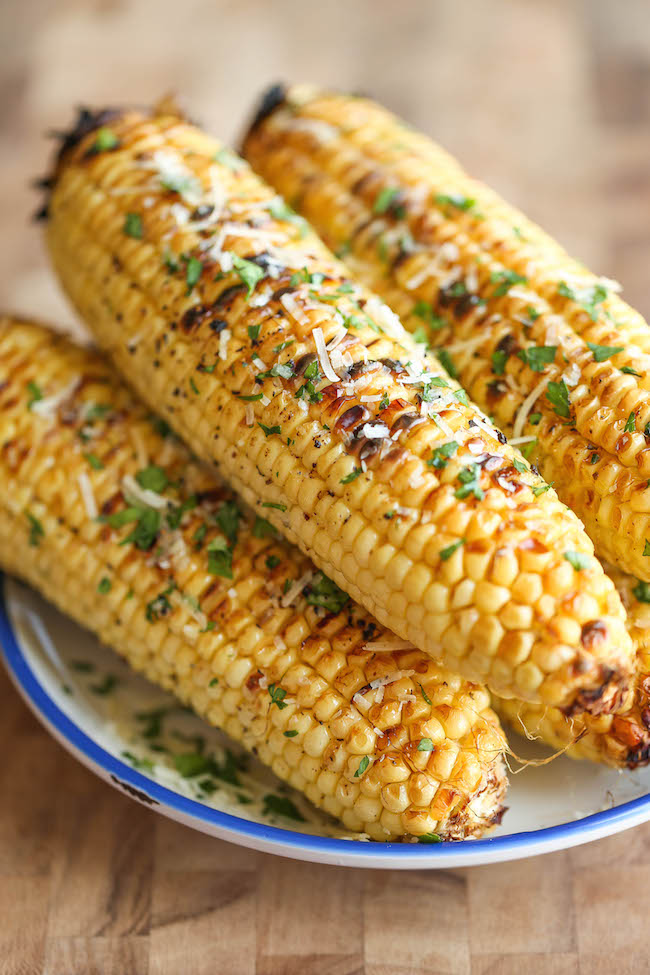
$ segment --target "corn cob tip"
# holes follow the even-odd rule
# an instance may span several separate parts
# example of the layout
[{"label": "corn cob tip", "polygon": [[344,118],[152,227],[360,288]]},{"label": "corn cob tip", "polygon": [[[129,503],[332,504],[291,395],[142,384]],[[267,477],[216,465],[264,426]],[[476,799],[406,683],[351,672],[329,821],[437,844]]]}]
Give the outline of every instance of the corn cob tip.
[{"label": "corn cob tip", "polygon": [[246,128],[242,141],[242,146],[251,132],[268,117],[281,105],[285,103],[289,90],[288,86],[281,82],[273,84],[264,91],[254,109],[252,120]]}]

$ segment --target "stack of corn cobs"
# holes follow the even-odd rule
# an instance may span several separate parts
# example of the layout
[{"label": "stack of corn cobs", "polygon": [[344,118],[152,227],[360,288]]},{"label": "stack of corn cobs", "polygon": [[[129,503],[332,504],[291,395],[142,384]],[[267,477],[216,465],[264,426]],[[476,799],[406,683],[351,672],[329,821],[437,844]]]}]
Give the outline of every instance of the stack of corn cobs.
[{"label": "stack of corn cobs", "polygon": [[154,111],[86,111],[63,141],[47,185],[46,232],[51,259],[61,284],[106,356],[76,347],[42,326],[7,318],[0,323],[0,564],[28,581],[148,676],[260,757],[277,775],[352,830],[376,840],[476,837],[500,820],[505,795],[504,736],[494,709],[517,728],[577,757],[632,768],[650,758],[650,328],[619,298],[615,282],[593,276],[525,218],[467,175],[442,150],[366,99],[297,87],[269,92],[242,146],[247,163],[165,105]]}]

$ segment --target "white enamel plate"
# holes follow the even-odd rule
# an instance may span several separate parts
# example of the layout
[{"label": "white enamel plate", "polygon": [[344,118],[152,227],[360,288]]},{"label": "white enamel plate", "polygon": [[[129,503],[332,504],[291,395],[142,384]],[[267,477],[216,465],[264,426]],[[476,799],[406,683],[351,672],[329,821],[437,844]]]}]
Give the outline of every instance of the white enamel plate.
[{"label": "white enamel plate", "polygon": [[[156,811],[206,833],[241,845],[298,859],[352,866],[413,869],[454,867],[490,863],[541,854],[601,838],[650,819],[650,768],[633,772],[617,772],[561,757],[544,766],[528,767],[512,777],[504,822],[487,839],[431,845],[414,843],[392,844],[371,843],[345,833],[262,767],[164,693],[131,672],[118,657],[23,586],[9,579],[0,580],[0,642],[9,673],[31,709],[63,746],[102,778]],[[528,758],[546,756],[548,750],[515,737],[512,747]]]}]

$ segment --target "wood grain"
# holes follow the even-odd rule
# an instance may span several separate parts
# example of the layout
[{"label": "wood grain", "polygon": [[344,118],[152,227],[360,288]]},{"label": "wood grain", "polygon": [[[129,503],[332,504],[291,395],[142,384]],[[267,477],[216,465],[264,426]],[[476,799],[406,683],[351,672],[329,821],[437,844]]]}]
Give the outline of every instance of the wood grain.
[{"label": "wood grain", "polygon": [[[307,3],[303,0],[183,0],[23,0],[0,5],[0,154],[4,162],[0,193],[0,307],[39,316],[79,330],[48,271],[38,226],[29,221],[38,201],[29,181],[43,171],[49,147],[44,132],[68,124],[74,104],[151,100],[169,89],[182,93],[194,116],[227,137],[235,137],[260,90],[275,79],[306,79],[372,93],[445,144],[470,169],[535,218],[594,269],[622,281],[627,299],[650,315],[650,9],[646,0],[353,0]],[[6,743],[0,773],[0,975],[179,975],[422,975],[635,975],[650,970],[646,904],[650,859],[650,824],[595,844],[535,860],[443,873],[362,872],[297,863],[239,849],[166,821],[105,786],[63,752],[31,717],[3,674],[0,678],[0,737]]]}]

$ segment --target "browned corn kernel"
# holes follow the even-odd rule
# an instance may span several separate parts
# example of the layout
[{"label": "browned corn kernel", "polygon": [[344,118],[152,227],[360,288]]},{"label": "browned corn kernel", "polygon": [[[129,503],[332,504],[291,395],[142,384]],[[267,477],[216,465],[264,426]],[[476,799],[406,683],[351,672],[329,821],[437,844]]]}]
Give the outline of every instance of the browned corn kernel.
[{"label": "browned corn kernel", "polygon": [[[341,587],[398,634],[470,679],[485,680],[495,691],[576,711],[615,709],[631,668],[632,652],[622,609],[581,525],[444,372],[436,359],[423,353],[387,307],[347,276],[345,270],[247,167],[225,158],[219,143],[175,116],[116,113],[110,123],[115,145],[108,151],[96,152],[97,132],[84,130],[69,136],[58,161],[49,205],[48,244],[61,282],[97,337],[152,408],[159,409],[199,456],[216,464],[241,495],[309,556]],[[564,610],[577,593],[585,593],[608,637],[587,651],[578,635],[595,618]],[[521,593],[520,631],[512,627],[511,588],[521,570],[539,576],[541,595]],[[559,637],[549,623],[561,615],[568,622]]]},{"label": "browned corn kernel", "polygon": [[[0,566],[26,579],[76,620],[94,631],[137,669],[258,755],[273,771],[351,829],[363,831],[379,841],[436,831],[446,839],[478,835],[499,819],[506,785],[502,759],[504,740],[486,690],[444,670],[418,650],[375,653],[365,646],[374,639],[397,647],[400,642],[356,606],[259,518],[253,520],[173,436],[169,438],[97,354],[74,346],[41,327],[4,318],[0,324]],[[456,796],[454,809],[440,809],[436,798],[442,787]],[[383,699],[391,720],[380,727],[371,722]],[[449,727],[429,743],[420,729]],[[455,761],[439,765],[438,749],[452,750]],[[446,718],[450,706],[458,716],[452,725]]]},{"label": "browned corn kernel", "polygon": [[488,412],[515,443],[526,442],[526,453],[585,524],[598,554],[646,581],[650,580],[650,560],[644,554],[650,531],[650,331],[644,319],[618,297],[616,283],[595,277],[521,214],[480,183],[470,179],[450,156],[422,135],[410,130],[384,109],[368,100],[315,91],[299,86],[276,99],[276,107],[260,117],[245,140],[244,152],[257,171],[297,206],[334,250],[343,253],[351,269],[401,316],[405,326],[438,348],[476,403]]},{"label": "browned corn kernel", "polygon": [[[514,700],[495,699],[495,707],[514,729],[523,735],[537,737],[556,748],[566,749],[569,756],[603,763],[617,767],[635,768],[650,762],[650,586],[610,566],[605,568],[614,582],[627,611],[627,627],[636,649],[636,676],[634,684],[618,714],[597,716],[583,715],[569,719],[556,708],[544,708]],[[593,631],[591,638],[597,638],[597,631]]]}]

